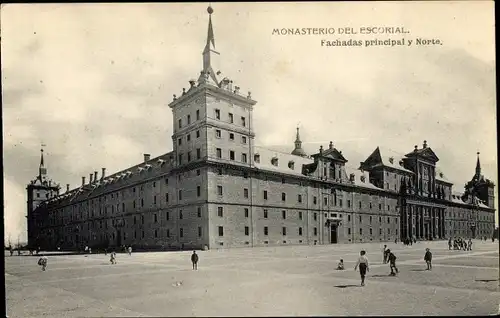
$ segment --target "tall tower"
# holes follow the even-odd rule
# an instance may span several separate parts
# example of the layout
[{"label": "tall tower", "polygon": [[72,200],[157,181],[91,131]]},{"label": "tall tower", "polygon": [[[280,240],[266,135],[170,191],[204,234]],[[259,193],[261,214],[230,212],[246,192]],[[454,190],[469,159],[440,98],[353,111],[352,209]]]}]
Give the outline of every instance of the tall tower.
[{"label": "tall tower", "polygon": [[30,182],[27,186],[27,214],[28,240],[28,244],[34,244],[37,236],[37,225],[44,216],[42,206],[43,202],[58,195],[59,194],[60,186],[47,177],[47,170],[44,161],[44,151],[42,147],[38,174],[35,179]]},{"label": "tall tower", "polygon": [[494,202],[495,198],[494,193],[494,183],[488,179],[485,179],[484,175],[482,175],[481,170],[480,158],[479,157],[480,153],[477,151],[477,160],[476,164],[475,173],[471,181],[468,182],[465,186],[466,194],[472,195],[477,197],[481,200],[485,202],[488,207],[494,208]]},{"label": "tall tower", "polygon": [[212,21],[211,17],[214,11],[210,6],[207,10],[209,15],[207,40],[203,52],[203,66],[197,81],[190,79],[188,89],[184,89],[180,97],[174,96],[173,100],[169,105],[173,112],[174,132],[172,136],[174,153],[177,167],[204,160],[219,161],[228,161],[242,165],[251,165],[253,158],[252,150],[253,140],[255,136],[252,125],[253,117],[253,107],[256,103],[251,97],[250,92],[245,96],[240,93],[240,88],[233,83],[228,77],[224,77],[216,64],[221,55],[215,50],[215,39]]}]

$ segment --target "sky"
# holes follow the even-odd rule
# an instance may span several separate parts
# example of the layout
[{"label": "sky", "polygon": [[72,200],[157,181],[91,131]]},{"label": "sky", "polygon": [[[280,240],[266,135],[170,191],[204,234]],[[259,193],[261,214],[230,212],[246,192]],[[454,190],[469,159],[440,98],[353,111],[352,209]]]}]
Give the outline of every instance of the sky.
[{"label": "sky", "polygon": [[[292,152],[296,126],[300,127],[305,151],[311,154],[331,141],[345,155],[349,165],[358,166],[378,145],[404,155],[426,141],[439,158],[438,166],[454,184],[454,191],[463,191],[463,186],[473,175],[479,150],[483,174],[497,185],[494,2],[471,2],[279,3],[214,3],[212,19],[221,72],[258,102],[253,111],[257,145]],[[202,68],[202,52],[207,36],[208,16],[206,3],[172,4],[8,4],[1,7],[1,45],[3,125],[4,213],[5,238],[26,240],[26,184],[38,174],[41,142],[45,144],[45,162],[50,178],[61,184],[63,191],[68,183],[74,188],[80,185],[81,177],[106,167],[109,174],[141,162],[144,152],[157,156],[172,150],[172,113],[167,105],[189,85],[188,80],[197,78]],[[443,45],[421,46],[321,47],[321,40],[380,40],[401,39],[439,39]],[[404,27],[408,34],[338,34],[338,29],[347,27],[357,30],[365,26]],[[272,35],[273,28],[335,28],[334,35]]]}]

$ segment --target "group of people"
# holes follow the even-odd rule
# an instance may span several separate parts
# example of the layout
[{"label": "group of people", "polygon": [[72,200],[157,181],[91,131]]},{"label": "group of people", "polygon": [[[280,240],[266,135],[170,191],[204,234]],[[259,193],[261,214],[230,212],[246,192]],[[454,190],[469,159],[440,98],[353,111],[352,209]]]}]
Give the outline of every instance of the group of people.
[{"label": "group of people", "polygon": [[[369,272],[369,261],[366,255],[366,251],[362,250],[354,268],[355,272],[359,268],[361,279],[361,286],[365,286],[365,281],[366,273]],[[396,276],[399,272],[399,271],[396,265],[396,261],[397,257],[385,244],[382,253],[383,251],[383,264],[389,263],[390,271],[390,276]],[[426,251],[424,255],[424,261],[426,262],[427,268],[426,270],[432,270],[432,253],[429,248],[426,248]],[[337,270],[344,270],[345,268],[343,259],[341,259],[337,266]]]},{"label": "group of people", "polygon": [[456,238],[452,240],[451,236],[448,241],[448,246],[450,251],[451,250],[453,246],[453,250],[457,250],[470,251],[472,250],[472,240],[470,237],[468,241],[467,241],[464,239],[460,238]]},{"label": "group of people", "polygon": [[407,246],[412,245],[412,244],[417,242],[416,238],[407,238],[403,239],[403,244]]}]

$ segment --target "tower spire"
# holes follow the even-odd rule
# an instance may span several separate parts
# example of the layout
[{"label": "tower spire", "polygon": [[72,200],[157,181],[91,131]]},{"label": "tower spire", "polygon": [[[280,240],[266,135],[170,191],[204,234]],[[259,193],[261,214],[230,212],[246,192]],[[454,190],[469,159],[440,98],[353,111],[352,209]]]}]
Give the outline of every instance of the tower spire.
[{"label": "tower spire", "polygon": [[299,126],[296,129],[296,139],[294,143],[295,145],[294,151],[293,149],[292,153],[293,155],[297,155],[299,156],[306,157],[307,155],[303,149],[302,148],[302,142],[300,138]]},{"label": "tower spire", "polygon": [[203,51],[203,69],[197,82],[204,83],[208,80],[212,80],[214,84],[218,86],[219,84],[217,77],[218,74],[216,72],[220,73],[218,69],[215,69],[214,56],[220,55],[215,49],[215,40],[211,16],[214,11],[210,5],[207,9],[209,16],[208,30],[207,39],[205,47]]},{"label": "tower spire", "polygon": [[47,170],[44,164],[44,151],[43,147],[46,145],[42,144],[41,147],[40,151],[41,153],[39,169],[39,177],[41,182],[45,181]]},{"label": "tower spire", "polygon": [[479,158],[480,152],[477,152],[477,156],[476,171],[476,176],[478,179],[481,175],[481,171],[480,160]]}]

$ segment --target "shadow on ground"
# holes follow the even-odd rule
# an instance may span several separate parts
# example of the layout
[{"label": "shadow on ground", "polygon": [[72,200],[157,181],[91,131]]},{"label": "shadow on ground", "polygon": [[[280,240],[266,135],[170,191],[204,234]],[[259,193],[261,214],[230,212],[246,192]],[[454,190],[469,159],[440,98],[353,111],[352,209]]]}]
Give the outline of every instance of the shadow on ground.
[{"label": "shadow on ground", "polygon": [[359,285],[354,285],[350,284],[352,285],[337,285],[333,287],[339,288],[343,288],[356,287],[362,287]]},{"label": "shadow on ground", "polygon": [[479,282],[494,282],[500,280],[498,279],[477,279],[474,281]]}]

